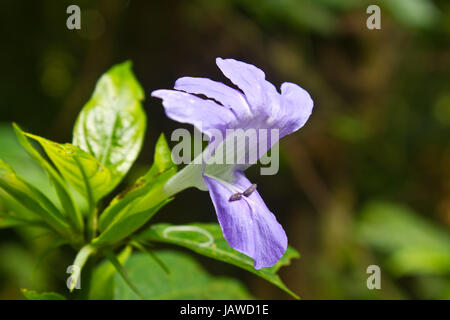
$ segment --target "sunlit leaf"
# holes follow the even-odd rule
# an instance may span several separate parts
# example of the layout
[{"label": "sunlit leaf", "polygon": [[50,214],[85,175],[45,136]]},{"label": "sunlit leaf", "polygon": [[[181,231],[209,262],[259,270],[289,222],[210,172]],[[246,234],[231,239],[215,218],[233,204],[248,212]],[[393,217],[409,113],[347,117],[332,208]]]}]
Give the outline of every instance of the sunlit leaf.
[{"label": "sunlit leaf", "polygon": [[23,289],[21,289],[22,294],[29,300],[66,300],[66,298],[58,293],[50,292],[39,293],[33,290]]},{"label": "sunlit leaf", "polygon": [[93,95],[81,111],[75,125],[73,135],[73,144],[94,156],[98,161],[112,172],[112,178],[109,183],[111,187],[116,186],[127,172],[135,160],[142,146],[146,125],[146,116],[143,110],[141,103],[144,98],[144,92],[131,70],[131,62],[127,61],[113,67],[98,80]]},{"label": "sunlit leaf", "polygon": [[161,173],[171,168],[176,168],[176,164],[173,161],[171,152],[164,134],[161,134],[157,141],[155,146],[154,157],[154,161],[150,171],[155,175],[158,173]]},{"label": "sunlit leaf", "polygon": [[14,130],[19,141],[19,142],[33,159],[36,162],[46,171],[52,184],[54,187],[60,202],[61,206],[67,214],[71,222],[75,227],[75,229],[81,231],[83,228],[83,219],[81,213],[75,204],[69,191],[65,183],[59,174],[54,168],[30,143],[25,135],[26,133],[21,130],[16,124],[13,124]]},{"label": "sunlit leaf", "polygon": [[[146,299],[177,299],[181,300],[186,299],[250,299],[252,298],[244,286],[239,282],[230,278],[216,278],[210,275],[192,258],[185,254],[172,251],[159,251],[155,253],[169,268],[169,273],[166,273],[156,261],[145,254],[133,254],[124,265],[125,269],[131,280],[135,284]],[[115,299],[137,299],[139,298],[128,286],[123,279],[116,274],[114,295]]]},{"label": "sunlit leaf", "polygon": [[196,223],[194,224],[176,226],[168,224],[157,224],[152,226],[134,237],[138,241],[153,241],[169,243],[185,247],[198,253],[239,267],[249,271],[265,279],[296,298],[298,297],[290,290],[286,286],[281,280],[277,274],[280,267],[290,264],[291,259],[299,257],[299,253],[290,246],[281,259],[273,267],[256,270],[253,266],[253,260],[241,253],[231,248],[227,243],[218,224],[211,223],[207,224]]},{"label": "sunlit leaf", "polygon": [[61,173],[62,176],[81,194],[85,196],[87,200],[94,203],[110,192],[112,187],[111,182],[111,172],[98,161],[90,154],[71,144],[60,144],[35,135],[27,134],[27,136],[39,142],[42,146],[49,157]]}]

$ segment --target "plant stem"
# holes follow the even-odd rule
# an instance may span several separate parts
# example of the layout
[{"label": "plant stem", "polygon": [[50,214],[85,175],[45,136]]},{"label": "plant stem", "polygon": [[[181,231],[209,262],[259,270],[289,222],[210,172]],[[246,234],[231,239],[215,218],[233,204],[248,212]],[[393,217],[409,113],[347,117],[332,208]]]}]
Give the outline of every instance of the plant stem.
[{"label": "plant stem", "polygon": [[163,190],[167,198],[168,198],[185,189],[192,187],[196,187],[201,190],[207,190],[202,175],[202,165],[200,164],[191,163],[185,167],[167,181],[163,188]]},{"label": "plant stem", "polygon": [[89,257],[91,255],[95,252],[95,248],[89,244],[81,248],[76,257],[72,266],[70,281],[71,280],[69,287],[69,290],[72,292],[75,288],[80,278],[81,272],[82,269]]},{"label": "plant stem", "polygon": [[97,225],[97,211],[98,211],[96,207],[92,207],[94,208],[90,208],[87,224],[87,239],[90,241],[96,237]]}]

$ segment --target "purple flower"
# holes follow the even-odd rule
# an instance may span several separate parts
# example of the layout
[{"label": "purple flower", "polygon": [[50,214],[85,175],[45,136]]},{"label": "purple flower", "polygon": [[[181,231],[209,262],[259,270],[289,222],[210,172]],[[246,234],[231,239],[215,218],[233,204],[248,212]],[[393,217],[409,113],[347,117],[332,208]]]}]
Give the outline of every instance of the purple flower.
[{"label": "purple flower", "polygon": [[[162,99],[166,114],[170,118],[179,122],[192,124],[207,135],[212,129],[220,131],[226,137],[227,129],[278,129],[280,138],[297,130],[303,126],[312,112],[313,102],[309,94],[296,84],[286,82],[281,85],[281,95],[270,82],[266,81],[264,72],[252,65],[232,59],[217,58],[216,63],[225,76],[241,90],[237,90],[222,83],[205,78],[184,77],[177,80],[175,84],[175,90],[155,90],[151,95]],[[218,173],[222,170],[212,170],[210,174],[204,166],[201,172],[203,180],[211,196],[224,237],[232,248],[253,258],[255,269],[273,266],[283,255],[287,247],[287,237],[282,227],[267,207],[258,192],[242,172],[248,166],[235,164],[231,166],[223,165],[231,175],[230,179]],[[258,158],[271,148],[274,143],[269,143],[266,148],[258,151]],[[203,99],[197,95],[201,94],[209,99]],[[256,144],[261,144],[260,139],[256,139]]]}]

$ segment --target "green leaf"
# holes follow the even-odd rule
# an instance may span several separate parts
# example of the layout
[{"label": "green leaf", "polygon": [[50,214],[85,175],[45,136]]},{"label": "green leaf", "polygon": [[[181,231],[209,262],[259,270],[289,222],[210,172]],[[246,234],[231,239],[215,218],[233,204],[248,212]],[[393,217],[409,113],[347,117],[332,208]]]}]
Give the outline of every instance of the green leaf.
[{"label": "green leaf", "polygon": [[155,214],[166,204],[173,199],[168,199],[161,202],[154,207],[144,210],[136,212],[132,210],[133,206],[129,210],[124,210],[122,215],[119,215],[113,223],[93,241],[93,246],[104,246],[104,245],[117,243],[133,233],[133,232],[137,230],[142,226]]},{"label": "green leaf", "polygon": [[[14,288],[25,288],[32,287],[36,289],[47,288],[50,280],[47,273],[43,269],[37,270],[34,267],[36,256],[30,246],[24,245],[24,241],[9,241],[3,235],[0,247],[0,268],[3,279],[12,284],[15,283]],[[30,229],[27,236],[21,238],[26,241],[25,237],[32,240],[32,232],[36,234]]]},{"label": "green leaf", "polygon": [[132,238],[138,241],[154,241],[174,244],[185,247],[203,255],[234,265],[251,272],[263,278],[286,292],[297,299],[299,297],[285,286],[277,274],[279,268],[290,264],[291,259],[295,258],[299,258],[299,253],[290,246],[281,259],[273,267],[256,270],[253,266],[253,260],[245,255],[231,248],[227,243],[218,224],[212,223],[207,224],[195,223],[194,224],[175,226],[168,224],[158,224],[154,225]]},{"label": "green leaf", "polygon": [[443,275],[450,274],[450,236],[447,231],[442,229],[426,220],[416,213],[405,207],[391,203],[385,202],[374,202],[367,205],[363,210],[357,228],[357,233],[359,238],[362,242],[387,256],[386,265],[394,275],[398,276],[411,275],[425,275],[429,274],[438,275]]},{"label": "green leaf", "polygon": [[105,250],[105,255],[128,286],[133,292],[135,294],[142,300],[146,299],[144,297],[136,286],[130,278],[126,270],[125,270],[120,262],[113,252],[109,250]]},{"label": "green leaf", "polygon": [[57,293],[51,292],[37,293],[36,291],[32,290],[25,289],[21,289],[22,294],[29,300],[67,300],[65,297]]},{"label": "green leaf", "polygon": [[46,171],[48,175],[50,180],[54,187],[58,196],[61,206],[66,212],[70,222],[74,226],[76,230],[81,231],[83,230],[83,220],[82,215],[75,204],[69,191],[65,183],[59,174],[47,160],[43,158],[41,154],[35,149],[33,147],[25,135],[26,133],[21,130],[16,124],[13,124],[14,130],[19,141],[19,142],[33,159],[36,162]]},{"label": "green leaf", "polygon": [[150,171],[155,175],[166,171],[171,168],[176,168],[176,164],[173,161],[171,152],[164,134],[161,134],[157,141],[155,146],[154,157],[154,162]]},{"label": "green leaf", "polygon": [[140,243],[136,241],[132,241],[131,240],[130,245],[136,248],[150,257],[157,262],[166,273],[169,273],[169,270],[167,266],[158,258],[154,252]]},{"label": "green leaf", "polygon": [[[110,300],[114,299],[114,277],[116,273],[116,268],[112,265],[110,261],[106,260],[94,269],[92,275],[92,279],[91,284],[89,288],[89,292],[88,296],[90,300]],[[131,256],[132,250],[131,246],[127,246],[118,256],[118,260],[122,265]]]},{"label": "green leaf", "polygon": [[64,217],[45,195],[21,177],[16,174],[10,166],[0,159],[0,188],[1,188],[30,211],[36,214],[62,235],[65,236],[70,232],[68,224],[66,222]]},{"label": "green leaf", "polygon": [[27,225],[23,221],[15,219],[5,215],[0,215],[0,229],[9,228],[13,227]]},{"label": "green leaf", "polygon": [[164,184],[176,173],[177,168],[171,159],[171,152],[163,135],[161,135],[157,142],[155,150],[154,163],[149,171],[127,190],[115,197],[100,217],[99,222],[99,228],[102,232],[99,237],[95,240],[95,245],[102,245],[117,242],[123,239],[141,227],[161,208],[170,201],[163,191]]},{"label": "green leaf", "polygon": [[55,203],[58,201],[49,179],[43,168],[32,159],[20,144],[11,125],[12,124],[0,123],[0,139],[1,143],[0,154],[0,158],[11,165],[15,172],[21,176],[26,177],[27,181],[36,186],[51,200]]},{"label": "green leaf", "polygon": [[141,103],[144,98],[144,92],[131,70],[132,63],[127,61],[113,67],[98,80],[93,95],[81,111],[75,125],[73,135],[73,144],[90,153],[112,172],[111,186],[115,187],[128,171],[135,160],[142,146],[146,127],[146,116]]},{"label": "green leaf", "polygon": [[50,253],[59,248],[62,246],[69,244],[69,243],[66,239],[60,238],[53,238],[50,243],[39,255],[34,266],[34,269],[37,270],[41,265],[44,260]]},{"label": "green leaf", "polygon": [[[133,254],[129,260],[125,263],[124,267],[132,282],[135,283],[139,290],[146,299],[176,299],[180,300],[187,299],[251,299],[252,297],[241,283],[231,278],[216,278],[207,273],[193,258],[186,254],[172,251],[159,251],[155,254],[163,261],[165,265],[169,266],[170,272],[166,273],[155,261],[145,254]],[[121,300],[132,299],[137,299],[138,297],[128,286],[122,278],[117,275],[115,277],[115,284],[114,297]]]},{"label": "green leaf", "polygon": [[27,136],[39,142],[49,157],[61,173],[64,178],[69,183],[88,200],[92,207],[97,201],[111,191],[111,172],[90,154],[71,144],[60,144],[32,134],[27,134]]},{"label": "green leaf", "polygon": [[172,162],[171,153],[166,140],[163,134],[161,134],[155,146],[154,162],[151,168],[146,175],[140,178],[130,187],[114,198],[99,218],[99,228],[101,231],[105,230],[123,209],[128,206],[135,200],[147,194],[153,189],[155,188],[155,184],[159,181],[163,182],[167,180],[176,173],[177,169],[176,165]]},{"label": "green leaf", "polygon": [[31,226],[37,226],[46,227],[46,224],[41,220],[33,220],[25,219],[6,214],[0,214],[0,229],[16,227]]}]

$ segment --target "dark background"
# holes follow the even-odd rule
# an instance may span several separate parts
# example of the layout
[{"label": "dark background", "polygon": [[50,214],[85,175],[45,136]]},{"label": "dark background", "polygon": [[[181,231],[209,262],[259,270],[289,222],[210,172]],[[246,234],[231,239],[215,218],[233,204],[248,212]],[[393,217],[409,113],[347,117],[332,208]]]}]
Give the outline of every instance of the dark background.
[{"label": "dark background", "polygon": [[[179,125],[165,117],[160,101],[149,96],[154,89],[173,87],[174,81],[181,76],[199,76],[226,81],[215,65],[215,57],[233,58],[252,63],[265,71],[267,78],[277,86],[286,81],[296,82],[310,92],[315,104],[312,116],[300,131],[281,140],[281,170],[276,176],[260,176],[256,167],[249,170],[250,181],[255,181],[268,206],[285,228],[291,245],[299,250],[302,256],[280,272],[288,287],[305,299],[429,298],[450,299],[450,245],[448,229],[450,225],[450,4],[446,1],[408,0],[363,1],[349,0],[279,0],[107,1],[5,1],[0,2],[0,122],[0,157],[15,153],[9,124],[14,121],[28,131],[59,142],[69,142],[76,116],[88,99],[99,76],[114,64],[130,59],[147,96],[144,104],[148,117],[148,127],[144,147],[136,164],[123,185],[129,183],[147,169],[152,160],[154,143],[161,132],[168,134]],[[24,232],[0,229],[0,298],[21,298],[19,287],[61,291],[65,282],[64,267],[73,259],[74,251],[52,253],[36,272],[34,265],[43,245]],[[215,221],[215,212],[207,193],[189,189],[161,211],[155,220],[182,223],[197,221]],[[200,262],[213,274],[234,276],[242,280],[257,298],[285,299],[289,296],[248,272],[201,257]],[[81,31],[66,29],[66,7],[75,3],[81,7],[82,20]],[[380,265],[382,272],[382,290],[368,291],[366,268],[372,264]],[[381,6],[381,30],[368,30],[366,9],[371,3]]]}]

